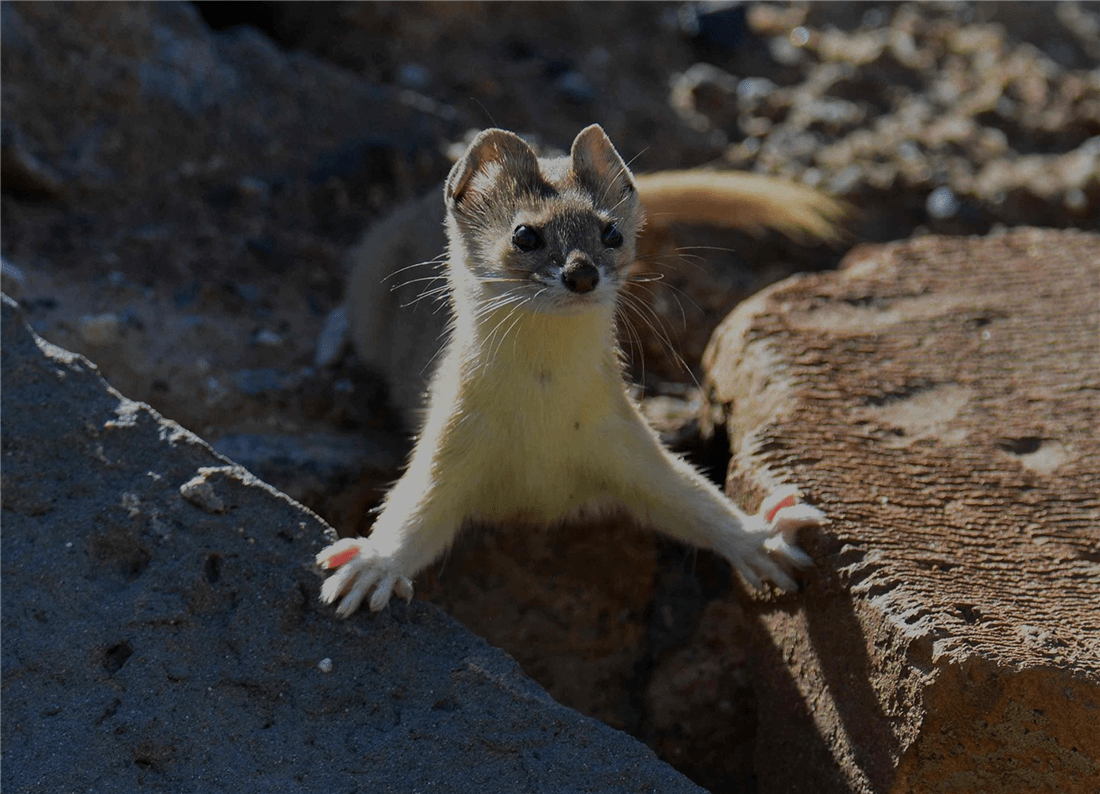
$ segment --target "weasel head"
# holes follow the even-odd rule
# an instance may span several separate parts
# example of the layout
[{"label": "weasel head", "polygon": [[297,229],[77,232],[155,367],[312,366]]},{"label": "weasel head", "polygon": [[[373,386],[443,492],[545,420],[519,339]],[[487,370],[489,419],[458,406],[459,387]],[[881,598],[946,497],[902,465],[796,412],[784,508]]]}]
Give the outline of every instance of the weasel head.
[{"label": "weasel head", "polygon": [[634,260],[636,235],[644,217],[633,177],[601,127],[595,124],[579,132],[567,157],[540,160],[528,144],[511,132],[492,128],[479,134],[451,171],[445,187],[452,284],[483,304],[554,314],[613,309],[628,268]]}]

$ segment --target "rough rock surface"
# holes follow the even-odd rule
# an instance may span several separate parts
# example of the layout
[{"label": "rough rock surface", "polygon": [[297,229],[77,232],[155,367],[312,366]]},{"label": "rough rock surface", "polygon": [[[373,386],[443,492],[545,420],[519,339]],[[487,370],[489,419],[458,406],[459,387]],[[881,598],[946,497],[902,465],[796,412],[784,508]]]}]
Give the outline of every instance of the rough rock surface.
[{"label": "rough rock surface", "polygon": [[812,778],[821,792],[1095,792],[1100,786],[1100,638],[1096,623],[1100,582],[1100,235],[1023,229],[981,239],[935,237],[853,250],[839,272],[784,281],[739,307],[718,330],[706,357],[713,414],[730,435],[735,471],[788,470],[833,521],[810,545],[818,564],[799,602],[762,603],[752,616],[758,645],[748,657],[761,682],[757,766],[761,792],[801,792]]},{"label": "rough rock surface", "polygon": [[699,791],[633,739],[554,702],[505,655],[467,632],[434,606],[419,602],[342,623],[316,604],[319,579],[309,562],[331,530],[315,515],[222,457],[185,429],[107,386],[92,363],[33,336],[17,307],[3,297],[3,421],[2,788],[11,794],[66,791],[263,792],[334,791]]}]

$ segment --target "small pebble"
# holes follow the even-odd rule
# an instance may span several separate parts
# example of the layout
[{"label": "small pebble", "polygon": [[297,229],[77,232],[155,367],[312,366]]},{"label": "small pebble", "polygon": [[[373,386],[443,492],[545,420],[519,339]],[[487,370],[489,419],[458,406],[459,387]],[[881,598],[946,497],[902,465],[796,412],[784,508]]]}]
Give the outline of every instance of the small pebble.
[{"label": "small pebble", "polygon": [[960,201],[949,187],[944,186],[936,189],[929,195],[926,201],[926,211],[931,218],[938,219],[946,219],[956,216],[961,208]]}]

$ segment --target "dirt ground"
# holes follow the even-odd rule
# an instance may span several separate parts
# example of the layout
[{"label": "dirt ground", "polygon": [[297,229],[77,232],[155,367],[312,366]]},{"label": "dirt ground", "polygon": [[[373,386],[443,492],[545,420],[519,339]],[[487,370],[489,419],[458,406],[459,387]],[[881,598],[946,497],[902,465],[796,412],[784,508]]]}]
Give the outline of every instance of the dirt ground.
[{"label": "dirt ground", "polygon": [[[517,130],[549,149],[566,147],[581,127],[598,121],[637,171],[692,167],[737,168],[798,180],[846,200],[854,210],[842,244],[805,246],[781,238],[699,229],[679,230],[683,280],[670,279],[669,317],[689,307],[680,352],[694,370],[708,333],[740,299],[794,272],[832,268],[853,244],[931,234],[981,234],[1020,225],[1100,229],[1100,5],[1092,3],[608,4],[425,3],[58,5],[2,4],[2,245],[5,291],[20,300],[39,334],[95,361],[115,388],[156,408],[313,509],[346,534],[368,529],[370,509],[398,472],[409,441],[385,406],[385,390],[346,349],[332,364],[315,362],[316,340],[342,297],[345,253],[386,209],[437,185],[471,131],[493,125]],[[560,701],[641,737],[680,770],[712,791],[753,791],[752,750],[757,702],[741,668],[741,620],[733,583],[724,565],[629,528],[606,525],[532,539],[489,530],[467,540],[418,584],[419,591],[512,655]],[[693,436],[698,397],[690,372],[654,363],[640,387],[648,411],[678,444],[722,477],[722,444],[703,445]]]}]

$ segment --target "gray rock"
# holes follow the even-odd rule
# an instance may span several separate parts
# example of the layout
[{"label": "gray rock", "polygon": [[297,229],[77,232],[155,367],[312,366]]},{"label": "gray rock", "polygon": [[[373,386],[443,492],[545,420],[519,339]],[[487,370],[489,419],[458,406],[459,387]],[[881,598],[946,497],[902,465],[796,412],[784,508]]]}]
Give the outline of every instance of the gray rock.
[{"label": "gray rock", "polygon": [[[74,270],[95,265],[106,250],[118,261],[111,267],[138,281],[151,274],[190,273],[198,244],[206,284],[234,281],[248,268],[255,274],[284,272],[305,259],[316,264],[318,250],[334,233],[361,227],[367,215],[394,193],[409,192],[423,168],[437,179],[443,158],[430,155],[455,126],[435,113],[410,108],[396,89],[371,83],[308,54],[284,50],[255,29],[245,26],[214,33],[190,3],[87,7],[16,4],[3,6],[2,166],[5,193],[23,202],[46,202],[51,212],[4,213],[5,255],[29,266],[50,255],[45,240],[65,251],[66,265]],[[66,207],[81,221],[59,223],[54,215]]]},{"label": "gray rock", "polygon": [[8,293],[17,298],[21,297],[26,284],[26,277],[21,268],[11,263],[6,260],[0,259],[0,276],[4,292]]},{"label": "gray rock", "polygon": [[[243,465],[271,483],[287,484],[286,490],[307,480],[330,484],[354,478],[365,470],[383,472],[390,478],[396,477],[409,449],[391,433],[364,431],[355,435],[334,433],[285,434],[279,433],[241,433],[229,434],[211,442],[215,451]],[[297,498],[302,498],[299,494],[289,491]]]},{"label": "gray rock", "polygon": [[556,703],[522,674],[511,658],[468,633],[440,611],[419,601],[341,623],[317,603],[319,578],[310,560],[333,533],[317,516],[214,452],[201,439],[109,387],[89,360],[44,342],[29,330],[16,303],[3,298],[3,401],[2,666],[4,698],[2,788],[7,793],[78,791],[242,792],[361,791],[700,791],[632,739]]}]

